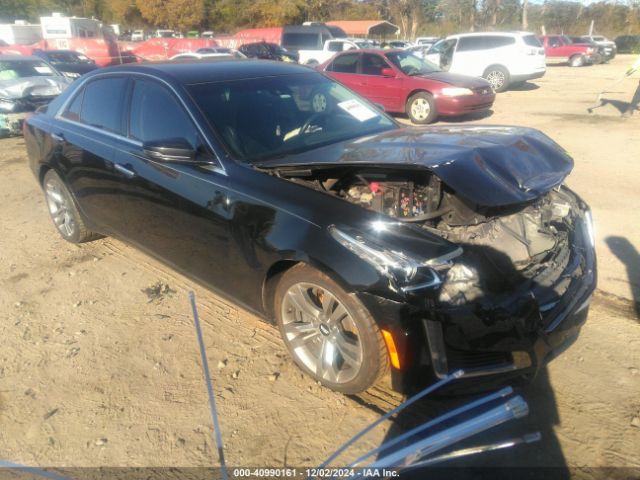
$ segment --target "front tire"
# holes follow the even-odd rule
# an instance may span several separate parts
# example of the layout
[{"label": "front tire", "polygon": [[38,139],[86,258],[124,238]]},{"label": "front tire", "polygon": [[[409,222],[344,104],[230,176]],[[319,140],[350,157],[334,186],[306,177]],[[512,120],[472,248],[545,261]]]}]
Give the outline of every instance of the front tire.
[{"label": "front tire", "polygon": [[68,189],[63,181],[57,173],[53,170],[49,170],[45,175],[43,181],[43,187],[49,212],[53,222],[61,236],[66,240],[72,243],[81,243],[91,241],[100,238],[101,236],[87,229],[83,219]]},{"label": "front tire", "polygon": [[377,383],[387,370],[389,362],[386,347],[379,328],[363,304],[353,295],[348,294],[328,276],[306,265],[297,265],[285,273],[279,281],[275,291],[274,306],[276,321],[285,345],[296,363],[303,371],[326,387],[347,394],[359,393]]},{"label": "front tire", "polygon": [[413,95],[407,100],[406,107],[406,112],[412,122],[416,124],[428,124],[434,122],[438,115],[437,108],[433,96],[426,92],[420,92]]},{"label": "front tire", "polygon": [[509,72],[506,68],[499,66],[488,67],[483,76],[491,85],[495,92],[500,93],[506,91],[509,86],[510,82],[510,76]]},{"label": "front tire", "polygon": [[570,58],[569,65],[572,67],[581,67],[585,65],[586,61],[584,56],[582,55],[574,55],[574,56]]}]

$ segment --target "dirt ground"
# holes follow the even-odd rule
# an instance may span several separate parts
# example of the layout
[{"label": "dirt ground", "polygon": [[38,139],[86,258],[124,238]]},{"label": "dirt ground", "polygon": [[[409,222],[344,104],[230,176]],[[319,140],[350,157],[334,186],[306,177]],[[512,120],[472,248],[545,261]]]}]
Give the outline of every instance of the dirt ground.
[{"label": "dirt ground", "polygon": [[[275,329],[118,240],[106,239],[76,247],[61,240],[49,219],[41,193],[28,168],[22,139],[0,140],[0,460],[35,466],[78,467],[193,467],[217,465],[206,393],[187,296],[191,288],[197,293],[219,410],[228,464],[238,466],[315,466],[357,430],[379,417],[379,410],[398,403],[400,396],[378,389],[356,399],[333,393],[305,378],[289,359]],[[552,66],[543,79],[499,96],[492,115],[475,121],[480,123],[528,125],[552,135],[577,161],[568,183],[594,207],[601,277],[588,322],[577,342],[544,371],[532,385],[520,391],[530,403],[531,416],[503,432],[506,436],[539,429],[543,436],[542,442],[483,457],[477,464],[568,467],[575,478],[630,478],[640,473],[640,320],[632,299],[640,299],[640,213],[640,162],[640,113],[624,121],[612,103],[589,115],[586,111],[598,92],[615,81],[632,59],[618,58],[612,64],[576,69]],[[376,445],[444,405],[443,401],[426,403],[384,424],[344,458],[348,459]],[[624,82],[609,98],[627,101],[638,79]],[[636,468],[636,474],[603,468]]]}]

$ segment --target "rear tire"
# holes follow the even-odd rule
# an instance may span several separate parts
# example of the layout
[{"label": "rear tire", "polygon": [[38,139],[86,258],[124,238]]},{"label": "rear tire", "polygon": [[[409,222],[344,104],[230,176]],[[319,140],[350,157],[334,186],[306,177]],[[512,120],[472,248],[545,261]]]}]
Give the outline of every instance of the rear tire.
[{"label": "rear tire", "polygon": [[501,66],[493,66],[488,68],[484,73],[483,77],[490,83],[492,87],[495,92],[500,93],[506,91],[510,84],[510,75],[509,71],[505,68]]},{"label": "rear tire", "polygon": [[569,65],[572,67],[581,67],[585,65],[586,61],[584,56],[580,54],[579,55],[575,55],[571,57],[569,61]]},{"label": "rear tire", "polygon": [[323,385],[333,390],[347,394],[359,393],[376,384],[389,368],[388,353],[380,330],[365,306],[353,295],[347,293],[334,281],[322,272],[300,263],[283,274],[275,288],[274,309],[276,321],[285,345],[299,368]]},{"label": "rear tire", "polygon": [[437,108],[433,96],[426,92],[418,92],[407,99],[406,108],[406,113],[414,124],[428,124],[434,122],[438,116]]},{"label": "rear tire", "polygon": [[57,230],[64,239],[72,243],[83,243],[101,238],[101,235],[88,230],[71,194],[63,181],[57,173],[53,170],[49,170],[45,175],[43,181],[43,188],[50,216]]}]

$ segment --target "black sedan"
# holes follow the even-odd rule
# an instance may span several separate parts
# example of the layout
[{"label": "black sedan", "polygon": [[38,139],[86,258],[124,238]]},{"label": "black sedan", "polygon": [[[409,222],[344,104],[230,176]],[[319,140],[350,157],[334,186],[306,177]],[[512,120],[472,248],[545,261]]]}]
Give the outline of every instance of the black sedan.
[{"label": "black sedan", "polygon": [[290,62],[298,63],[299,58],[299,54],[295,52],[291,52],[276,44],[264,42],[253,43],[245,44],[239,47],[239,51],[249,58]]},{"label": "black sedan", "polygon": [[33,55],[43,59],[55,67],[60,73],[69,78],[74,79],[98,68],[94,60],[89,58],[83,54],[72,50],[34,50]]},{"label": "black sedan", "polygon": [[563,183],[574,162],[555,142],[536,130],[508,127],[460,127],[402,128],[367,101],[322,74],[294,64],[248,60],[115,66],[88,74],[27,121],[25,135],[31,169],[42,186],[53,222],[63,238],[76,244],[109,234],[136,245],[182,272],[278,325],[286,346],[301,369],[329,388],[348,393],[363,391],[390,373],[393,387],[402,390],[463,368],[462,386],[481,378],[499,380],[530,379],[541,366],[575,339],[585,319],[597,277],[590,215],[587,205]]}]

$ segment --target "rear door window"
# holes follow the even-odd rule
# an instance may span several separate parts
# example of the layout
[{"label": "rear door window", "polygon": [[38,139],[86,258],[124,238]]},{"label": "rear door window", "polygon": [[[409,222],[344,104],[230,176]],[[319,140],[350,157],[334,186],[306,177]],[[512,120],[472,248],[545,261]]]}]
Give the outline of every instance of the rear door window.
[{"label": "rear door window", "polygon": [[188,115],[173,93],[156,82],[144,80],[135,80],[130,109],[129,136],[144,143],[174,139],[182,139],[188,141],[194,149],[198,148],[200,143],[196,128]]},{"label": "rear door window", "polygon": [[456,52],[475,51],[484,49],[486,44],[485,37],[481,36],[470,36],[460,38],[457,48]]},{"label": "rear door window", "polygon": [[523,42],[527,45],[533,47],[537,47],[539,48],[543,46],[535,35],[526,35],[522,37]]},{"label": "rear door window", "polygon": [[330,65],[328,70],[338,73],[356,74],[359,55],[360,54],[355,53],[351,54],[347,54],[338,56]]},{"label": "rear door window", "polygon": [[487,36],[485,40],[486,46],[485,48],[499,48],[515,44],[515,38],[511,36]]},{"label": "rear door window", "polygon": [[81,122],[96,128],[101,129],[115,133],[122,134],[123,130],[122,125],[123,116],[122,109],[126,91],[127,79],[123,77],[112,77],[94,80],[87,84],[85,88],[80,117]]}]

